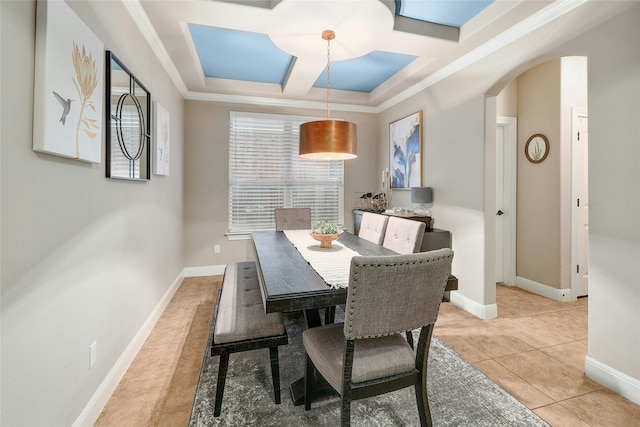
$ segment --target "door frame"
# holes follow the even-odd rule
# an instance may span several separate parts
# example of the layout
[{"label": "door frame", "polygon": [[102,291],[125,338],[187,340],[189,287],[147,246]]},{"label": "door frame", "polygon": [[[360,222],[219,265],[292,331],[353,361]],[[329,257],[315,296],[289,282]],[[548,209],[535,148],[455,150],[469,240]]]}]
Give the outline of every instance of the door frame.
[{"label": "door frame", "polygon": [[[583,198],[583,180],[584,178],[583,169],[589,166],[582,164],[583,158],[575,152],[575,146],[578,142],[576,136],[576,126],[577,120],[581,117],[586,117],[588,122],[588,110],[585,108],[573,107],[571,110],[571,136],[572,158],[571,203],[572,208],[571,219],[571,287],[572,299],[575,300],[579,295],[584,297],[583,286],[583,275],[582,271],[577,271],[576,266],[583,264],[584,253],[584,242],[587,241],[589,236],[585,233],[582,208],[577,205],[577,200]],[[586,150],[588,154],[588,138]],[[584,261],[588,263],[588,259]]]},{"label": "door frame", "polygon": [[[517,129],[517,117],[497,116],[496,121],[496,131],[502,127],[504,137],[503,142],[504,151],[503,161],[503,196],[504,210],[505,214],[503,215],[504,227],[503,253],[504,255],[503,263],[504,269],[502,276],[506,285],[516,286],[516,232],[517,210],[516,202],[517,188],[517,154],[518,150]],[[502,166],[496,165],[496,169]],[[496,242],[497,246],[501,242]]]}]

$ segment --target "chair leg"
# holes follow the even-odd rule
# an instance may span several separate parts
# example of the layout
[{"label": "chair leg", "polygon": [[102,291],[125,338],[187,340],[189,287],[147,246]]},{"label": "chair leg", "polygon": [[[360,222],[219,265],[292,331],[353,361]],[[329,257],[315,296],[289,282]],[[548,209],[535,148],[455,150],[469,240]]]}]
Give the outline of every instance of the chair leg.
[{"label": "chair leg", "polygon": [[423,427],[432,427],[432,420],[429,406],[428,397],[426,386],[426,381],[420,381],[415,384],[415,388],[418,411],[419,411],[420,425]]},{"label": "chair leg", "polygon": [[414,342],[413,338],[412,331],[408,330],[410,331],[406,331],[406,335],[407,341],[413,350],[414,348]]},{"label": "chair leg", "polygon": [[216,391],[214,411],[214,417],[218,417],[221,412],[221,408],[224,391],[225,384],[229,361],[229,353],[222,353],[220,356],[217,385]]},{"label": "chair leg", "polygon": [[355,350],[355,340],[349,338],[345,345],[343,360],[343,381],[341,393],[341,399],[342,403],[341,412],[341,426],[346,427],[350,426],[350,408],[352,397],[352,384],[353,362],[353,358]]},{"label": "chair leg", "polygon": [[269,347],[270,354],[271,370],[272,375],[272,379],[274,390],[274,396],[276,405],[281,403],[280,386],[279,368],[278,351],[278,347]]},{"label": "chair leg", "polygon": [[349,393],[342,396],[341,420],[341,427],[349,427],[350,425],[350,411],[351,397],[350,393]]},{"label": "chair leg", "polygon": [[315,375],[315,367],[312,362],[308,355],[306,357],[305,369],[304,384],[304,398],[305,410],[309,410],[311,407],[311,403],[313,399],[312,395],[313,391]]}]

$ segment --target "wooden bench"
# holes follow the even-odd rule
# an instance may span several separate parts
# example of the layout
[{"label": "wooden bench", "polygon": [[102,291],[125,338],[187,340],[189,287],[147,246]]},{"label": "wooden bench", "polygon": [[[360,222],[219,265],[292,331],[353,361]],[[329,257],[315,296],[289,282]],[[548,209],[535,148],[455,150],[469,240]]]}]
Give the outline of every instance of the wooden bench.
[{"label": "wooden bench", "polygon": [[281,313],[272,313],[266,314],[263,308],[255,262],[246,262],[230,263],[226,267],[223,279],[222,287],[219,293],[208,341],[211,356],[220,356],[214,412],[214,418],[220,415],[230,353],[234,353],[264,348],[269,348],[274,395],[276,404],[280,403],[280,387],[278,353],[277,346],[288,344],[288,338]]}]

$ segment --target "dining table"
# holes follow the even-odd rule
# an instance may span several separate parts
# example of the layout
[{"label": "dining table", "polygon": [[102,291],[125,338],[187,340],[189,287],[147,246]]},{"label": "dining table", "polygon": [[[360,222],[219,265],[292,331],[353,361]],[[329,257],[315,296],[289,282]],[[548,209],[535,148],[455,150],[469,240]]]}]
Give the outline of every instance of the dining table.
[{"label": "dining table", "polygon": [[[252,231],[251,236],[263,305],[266,313],[303,311],[307,329],[323,325],[319,310],[324,309],[325,314],[324,323],[331,323],[335,315],[335,307],[346,303],[347,287],[332,286],[320,275],[287,236],[286,231]],[[399,255],[394,251],[345,231],[336,241],[339,245],[334,245],[332,252],[343,250],[347,253],[353,253],[365,256]],[[294,405],[301,405],[304,400],[304,389],[303,378],[292,383],[290,390]],[[447,288],[455,282],[457,289],[457,277],[450,275]],[[309,248],[320,251],[320,242],[313,242]]]}]

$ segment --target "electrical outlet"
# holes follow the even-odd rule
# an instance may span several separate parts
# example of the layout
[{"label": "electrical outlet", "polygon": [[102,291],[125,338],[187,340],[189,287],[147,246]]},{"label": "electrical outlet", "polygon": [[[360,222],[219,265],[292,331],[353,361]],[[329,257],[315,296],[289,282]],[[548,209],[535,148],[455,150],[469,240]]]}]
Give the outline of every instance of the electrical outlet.
[{"label": "electrical outlet", "polygon": [[96,361],[97,357],[97,341],[95,341],[90,345],[89,350],[90,348],[90,366],[88,367],[92,368]]},{"label": "electrical outlet", "polygon": [[215,245],[214,248],[214,252],[217,254],[219,254],[221,250],[220,247],[220,245]]}]

